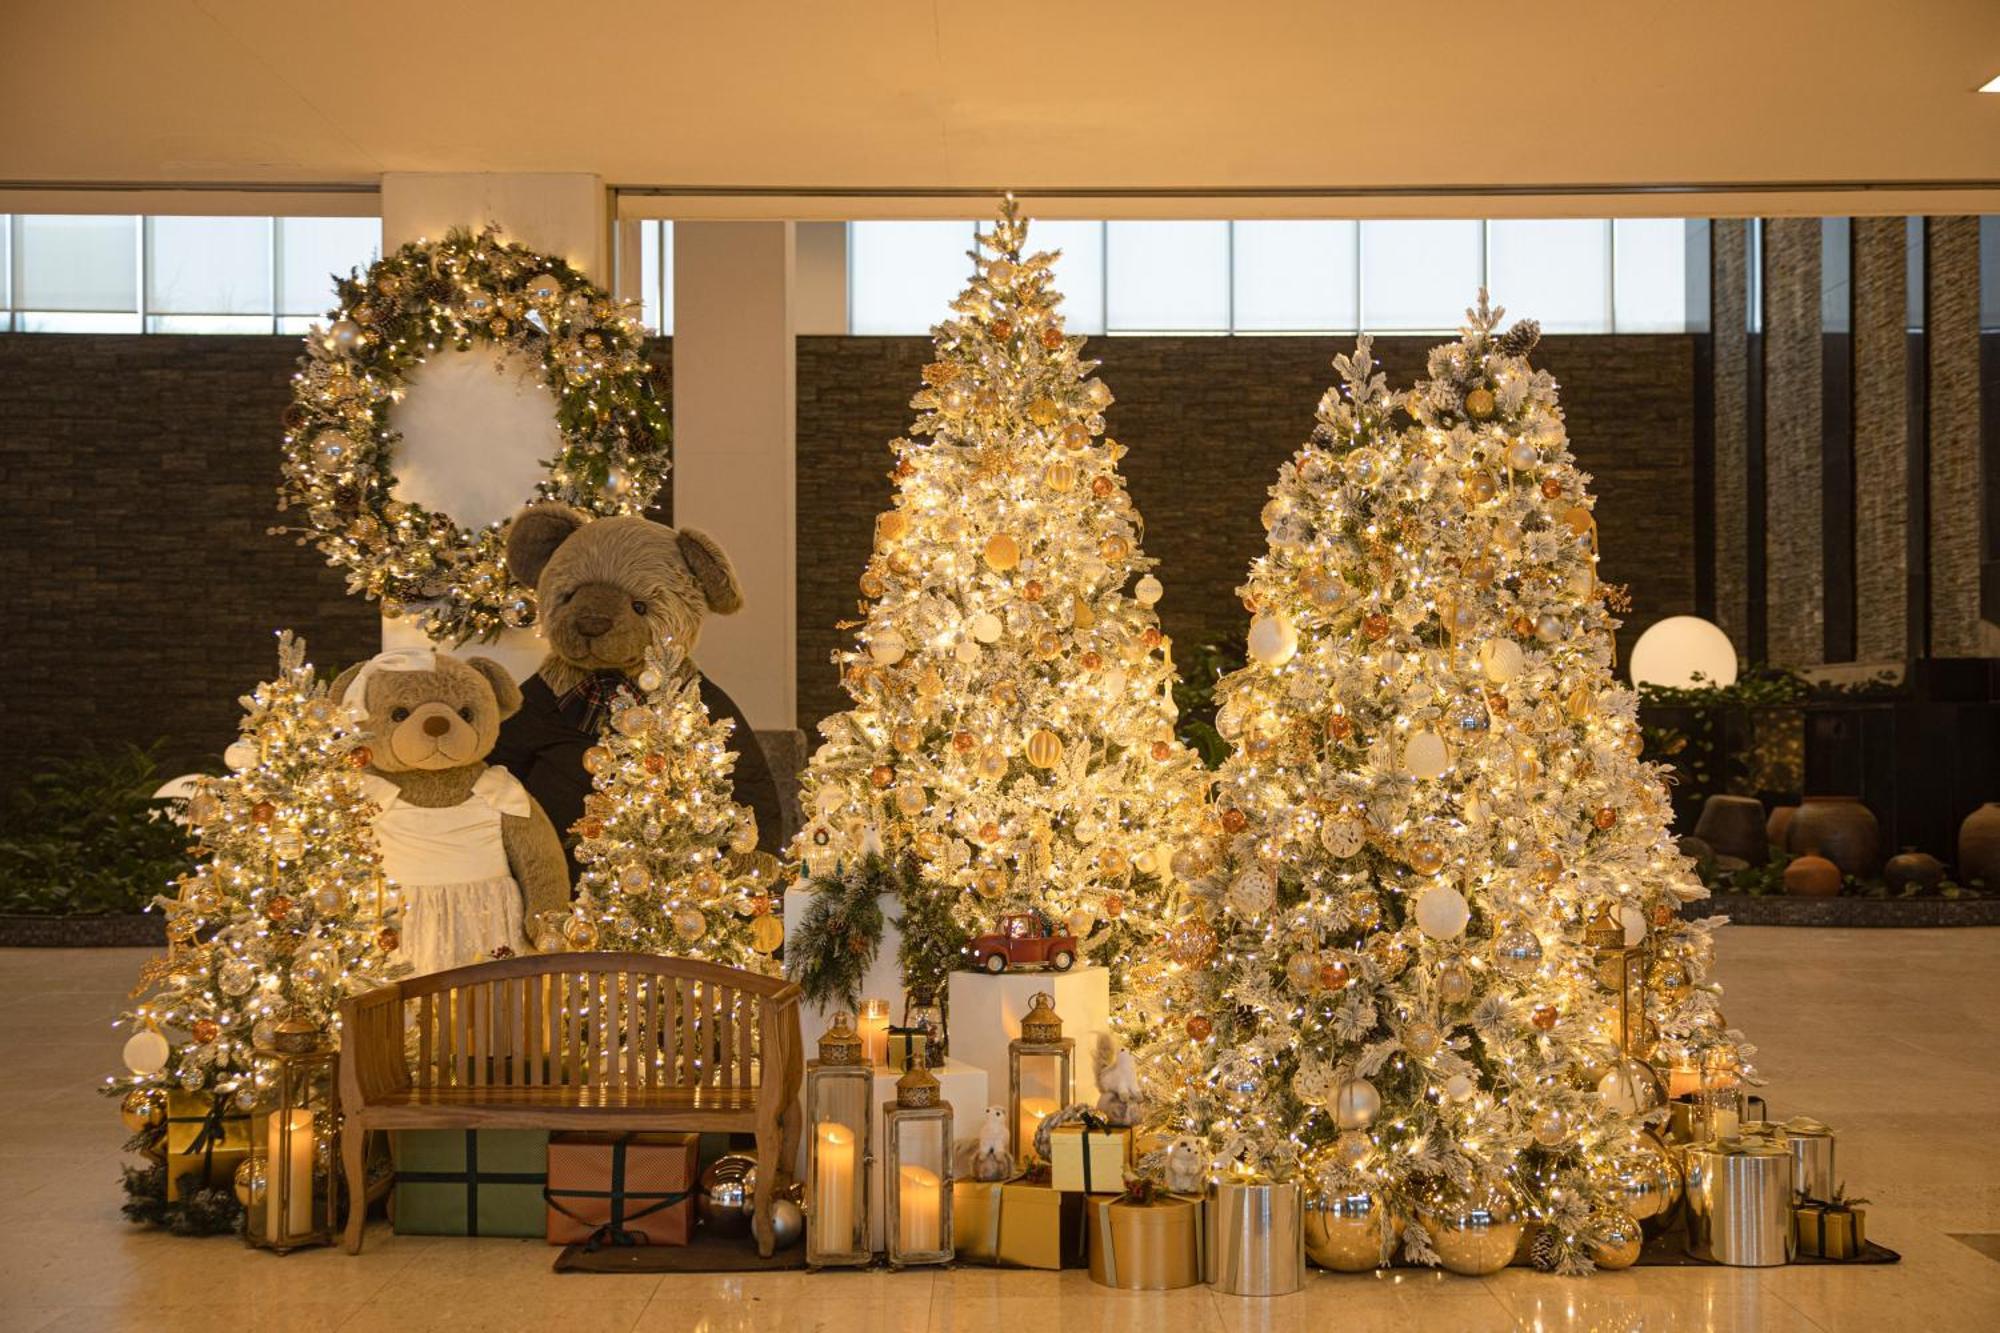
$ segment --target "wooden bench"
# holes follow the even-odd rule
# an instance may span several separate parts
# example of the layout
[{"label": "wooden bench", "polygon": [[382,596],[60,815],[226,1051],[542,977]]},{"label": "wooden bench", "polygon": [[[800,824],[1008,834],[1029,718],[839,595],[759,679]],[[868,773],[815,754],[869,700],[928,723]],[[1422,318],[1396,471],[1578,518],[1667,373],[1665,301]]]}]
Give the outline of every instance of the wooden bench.
[{"label": "wooden bench", "polygon": [[563,1130],[742,1132],[756,1135],[754,1234],[763,1257],[775,1249],[770,1210],[782,1174],[789,1175],[800,1133],[798,1097],[803,1070],[797,984],[704,962],[637,953],[565,953],[508,958],[387,984],[343,1002],[339,1080],[344,1119],[342,1149],[350,1203],[344,1238],[348,1253],[360,1252],[365,1216],[364,1141],[368,1130],[515,1128]]}]

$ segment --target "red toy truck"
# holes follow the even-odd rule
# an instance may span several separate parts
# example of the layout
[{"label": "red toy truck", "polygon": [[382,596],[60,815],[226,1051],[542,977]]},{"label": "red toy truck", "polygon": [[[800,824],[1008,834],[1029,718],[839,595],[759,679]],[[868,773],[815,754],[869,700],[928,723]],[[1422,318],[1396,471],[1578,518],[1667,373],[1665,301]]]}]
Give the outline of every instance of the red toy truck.
[{"label": "red toy truck", "polygon": [[1078,942],[1072,934],[1054,932],[1046,920],[1035,912],[1003,915],[997,931],[976,936],[969,947],[975,967],[996,975],[1012,968],[1044,966],[1058,972],[1070,970],[1076,959]]}]

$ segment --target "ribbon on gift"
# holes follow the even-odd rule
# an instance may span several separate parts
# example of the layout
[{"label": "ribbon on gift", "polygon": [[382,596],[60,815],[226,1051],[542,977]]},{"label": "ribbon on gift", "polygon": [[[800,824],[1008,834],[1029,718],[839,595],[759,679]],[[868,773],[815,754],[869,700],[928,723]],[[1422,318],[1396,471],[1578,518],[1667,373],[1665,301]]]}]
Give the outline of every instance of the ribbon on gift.
[{"label": "ribbon on gift", "polygon": [[638,1220],[672,1207],[689,1198],[691,1192],[686,1190],[652,1196],[653,1202],[635,1211],[627,1213],[626,1165],[630,1134],[611,1144],[611,1177],[608,1189],[601,1191],[566,1189],[557,1192],[545,1184],[542,1193],[549,1206],[573,1221],[589,1226],[589,1221],[558,1202],[557,1194],[570,1198],[600,1198],[610,1200],[610,1216],[608,1221],[596,1227],[584,1243],[584,1253],[594,1253],[606,1244],[622,1247],[637,1247],[651,1243],[646,1232],[628,1227],[626,1223]]}]

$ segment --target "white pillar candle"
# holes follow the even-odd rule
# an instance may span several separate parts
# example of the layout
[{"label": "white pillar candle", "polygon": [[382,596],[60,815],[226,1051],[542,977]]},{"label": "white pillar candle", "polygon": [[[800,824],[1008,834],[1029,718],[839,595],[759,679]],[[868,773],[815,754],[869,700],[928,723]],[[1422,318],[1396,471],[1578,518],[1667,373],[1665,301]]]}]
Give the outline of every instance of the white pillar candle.
[{"label": "white pillar candle", "polygon": [[941,1185],[938,1173],[918,1165],[901,1165],[899,1169],[898,1224],[898,1248],[903,1254],[941,1250]]},{"label": "white pillar candle", "polygon": [[[1053,1114],[1060,1109],[1055,1099],[1044,1097],[1025,1097],[1020,1098],[1018,1130],[1021,1157],[1025,1158],[1033,1153],[1036,1134],[1043,1119]],[[1017,1169],[1024,1164],[1016,1162]]]},{"label": "white pillar candle", "polygon": [[855,1132],[839,1122],[817,1123],[812,1205],[814,1210],[815,1248],[820,1253],[849,1253],[855,1245],[856,1141]]},{"label": "white pillar candle", "polygon": [[267,1118],[266,1189],[265,1203],[266,1239],[274,1243],[311,1232],[313,1211],[314,1115],[308,1110],[297,1110],[289,1116],[289,1134],[285,1115],[274,1113]]},{"label": "white pillar candle", "polygon": [[1693,1067],[1674,1066],[1668,1070],[1668,1095],[1670,1099],[1701,1092],[1702,1082],[1699,1071]]},{"label": "white pillar candle", "polygon": [[881,1067],[887,1063],[887,1052],[889,1017],[889,1002],[881,999],[867,999],[860,1006],[858,1029],[862,1041],[863,1059],[872,1066]]}]

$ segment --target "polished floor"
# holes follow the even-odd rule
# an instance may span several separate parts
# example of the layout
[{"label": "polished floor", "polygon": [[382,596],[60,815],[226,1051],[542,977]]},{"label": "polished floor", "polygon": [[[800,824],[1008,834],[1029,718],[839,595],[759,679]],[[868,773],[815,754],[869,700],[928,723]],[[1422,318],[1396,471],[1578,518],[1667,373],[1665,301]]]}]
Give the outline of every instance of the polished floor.
[{"label": "polished floor", "polygon": [[401,1239],[376,1226],[361,1258],[320,1250],[278,1258],[225,1238],[191,1242],[132,1230],[117,1217],[119,1122],[93,1085],[116,1061],[119,1043],[107,1026],[143,956],[137,951],[0,951],[0,1329],[480,1329],[823,1331],[1036,1329],[1038,1333],[1245,1333],[1250,1330],[1419,1329],[2000,1329],[2000,1044],[2000,931],[1857,931],[1741,928],[1724,934],[1722,973],[1730,1016],[1757,1039],[1775,1114],[1813,1113],[1838,1128],[1840,1168],[1852,1192],[1870,1197],[1869,1234],[1904,1254],[1901,1266],[1762,1270],[1644,1269],[1567,1281],[1516,1268],[1484,1281],[1408,1272],[1370,1278],[1318,1274],[1302,1294],[1266,1302],[1223,1297],[1204,1289],[1136,1296],[1094,1287],[1082,1272],[927,1271],[696,1277],[554,1275],[549,1247],[533,1242]]}]

